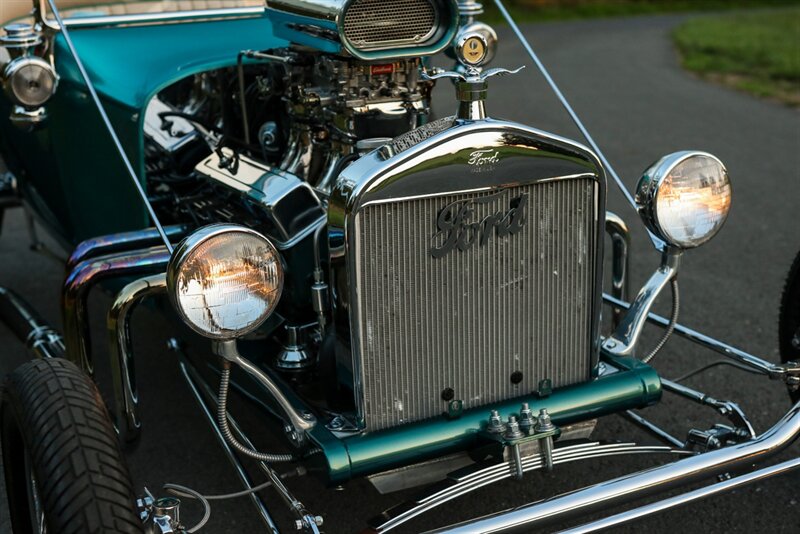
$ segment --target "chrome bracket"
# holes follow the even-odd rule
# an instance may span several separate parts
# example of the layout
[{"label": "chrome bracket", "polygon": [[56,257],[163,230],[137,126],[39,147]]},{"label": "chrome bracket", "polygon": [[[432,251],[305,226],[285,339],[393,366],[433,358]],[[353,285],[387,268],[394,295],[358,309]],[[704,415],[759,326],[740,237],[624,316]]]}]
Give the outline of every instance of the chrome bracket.
[{"label": "chrome bracket", "polygon": [[239,354],[235,340],[213,342],[212,347],[214,354],[237,365],[249,374],[268,391],[284,413],[289,421],[286,430],[295,445],[301,445],[305,440],[305,433],[316,426],[316,417],[309,411],[299,412],[286,397],[276,382],[267,373]]},{"label": "chrome bracket", "polygon": [[661,292],[678,274],[679,263],[682,251],[675,248],[667,247],[662,252],[661,264],[642,288],[617,328],[605,341],[602,346],[603,350],[607,353],[616,356],[631,356],[640,337],[649,314],[657,298]]}]

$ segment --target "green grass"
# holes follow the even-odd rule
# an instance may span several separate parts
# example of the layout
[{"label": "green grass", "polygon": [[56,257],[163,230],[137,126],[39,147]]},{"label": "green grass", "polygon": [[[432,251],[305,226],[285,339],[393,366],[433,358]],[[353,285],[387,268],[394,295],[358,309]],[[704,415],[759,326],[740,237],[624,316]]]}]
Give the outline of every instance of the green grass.
[{"label": "green grass", "polygon": [[[531,22],[557,20],[628,16],[654,14],[730,10],[735,9],[776,7],[800,4],[800,0],[503,0],[504,4],[518,22]],[[500,23],[504,21],[493,0],[482,0],[486,13],[479,18],[488,23]]]},{"label": "green grass", "polygon": [[764,97],[776,98],[793,105],[800,106],[800,7],[770,11],[743,13],[691,19],[675,30],[674,37],[685,67],[706,77]]}]

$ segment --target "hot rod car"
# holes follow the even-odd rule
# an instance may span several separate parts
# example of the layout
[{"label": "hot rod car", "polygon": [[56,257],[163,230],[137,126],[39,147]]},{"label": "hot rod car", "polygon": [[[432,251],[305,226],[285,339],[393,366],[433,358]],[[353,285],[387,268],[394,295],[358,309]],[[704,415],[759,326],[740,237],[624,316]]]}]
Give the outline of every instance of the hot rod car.
[{"label": "hot rod car", "polygon": [[[388,532],[474,491],[508,479],[524,480],[567,463],[632,454],[661,455],[667,462],[578,490],[477,518],[465,513],[436,532],[511,532],[556,527],[568,520],[698,482],[706,484],[577,526],[580,533],[606,528],[796,469],[800,457],[756,469],[755,464],[787,448],[800,433],[800,282],[789,280],[781,325],[784,361],[775,364],[678,324],[680,259],[713,238],[726,222],[733,194],[727,168],[711,153],[691,150],[668,154],[646,169],[634,193],[629,192],[499,0],[497,6],[589,145],[486,114],[493,80],[520,71],[490,65],[499,43],[495,30],[478,20],[483,6],[471,0],[166,0],[77,7],[35,0],[32,9],[6,25],[0,38],[3,96],[0,100],[0,148],[8,170],[0,184],[3,207],[20,206],[68,252],[62,296],[63,334],[48,325],[13,288],[0,288],[0,317],[28,347],[33,358],[7,377],[0,414],[4,472],[13,532],[198,532],[207,522],[213,500],[250,497],[267,531],[342,532],[295,493],[286,473],[314,476],[332,489],[365,477],[382,493],[426,486],[421,495],[362,521],[366,532]],[[123,454],[149,422],[141,417],[137,367],[151,355],[133,351],[131,314],[138,307],[171,322],[174,363],[245,489],[216,497],[170,483],[154,492],[133,486]],[[795,404],[767,430],[758,434],[741,407],[660,375],[651,364],[671,336],[681,336],[787,388]],[[657,254],[651,277],[629,300],[629,227],[605,206],[613,186],[638,213]],[[637,411],[660,403],[664,391],[708,408],[715,424],[672,433]],[[87,299],[95,286],[114,296],[107,313],[107,352],[113,395],[99,393]],[[661,442],[657,445],[592,439],[594,427],[610,414],[622,415]],[[268,452],[256,446],[235,418],[236,411],[255,413],[280,443]],[[269,486],[281,497],[293,522],[284,525],[258,495]],[[431,105],[435,86],[455,94],[454,115]],[[656,298],[668,290],[673,298],[669,317],[653,313]],[[180,512],[188,499],[203,504],[199,522]],[[642,341],[646,322],[663,329],[659,339]],[[253,464],[266,481],[254,483]]]}]

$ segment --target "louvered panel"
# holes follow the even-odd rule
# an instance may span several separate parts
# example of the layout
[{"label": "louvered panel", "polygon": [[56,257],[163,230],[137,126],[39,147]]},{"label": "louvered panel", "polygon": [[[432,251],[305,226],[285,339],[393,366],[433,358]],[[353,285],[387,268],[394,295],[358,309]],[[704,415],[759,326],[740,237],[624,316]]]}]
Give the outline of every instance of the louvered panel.
[{"label": "louvered panel", "polygon": [[435,31],[438,17],[436,9],[430,0],[355,0],[347,9],[344,15],[343,26],[344,35],[353,45],[360,49],[368,49],[385,46],[389,44],[420,43]]},{"label": "louvered panel", "polygon": [[[596,250],[596,182],[588,178],[572,178],[506,189],[501,192],[461,194],[369,205],[356,215],[356,251],[358,258],[358,358],[367,430],[378,430],[438,415],[448,410],[442,392],[450,387],[467,409],[519,396],[537,389],[541,379],[550,379],[556,388],[589,379]],[[478,225],[475,243],[436,258],[430,252],[446,243],[447,233],[438,234],[437,221],[443,210],[454,215],[471,211],[468,221],[477,223],[497,214],[508,217],[498,227],[513,221],[508,211],[524,202],[525,220],[515,233],[499,232],[492,224],[486,233]],[[521,372],[521,382],[514,384],[511,377]]]}]

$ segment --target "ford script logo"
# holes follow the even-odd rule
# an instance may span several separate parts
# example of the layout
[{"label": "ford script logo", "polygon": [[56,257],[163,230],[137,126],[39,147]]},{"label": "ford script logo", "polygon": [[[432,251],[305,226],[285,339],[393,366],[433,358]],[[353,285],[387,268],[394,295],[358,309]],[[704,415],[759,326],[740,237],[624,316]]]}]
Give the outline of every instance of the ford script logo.
[{"label": "ford script logo", "polygon": [[527,222],[527,212],[528,194],[523,194],[510,200],[509,209],[502,209],[475,221],[475,212],[478,206],[490,204],[504,193],[498,193],[490,196],[467,200],[463,200],[450,203],[441,210],[437,218],[436,225],[439,231],[431,238],[434,244],[429,251],[433,258],[441,258],[457,248],[463,252],[473,246],[484,246],[494,234],[501,237],[519,232]]},{"label": "ford script logo", "polygon": [[471,153],[467,162],[468,165],[477,166],[482,166],[495,164],[499,163],[499,152],[492,149],[484,149],[482,150],[477,150]]}]

